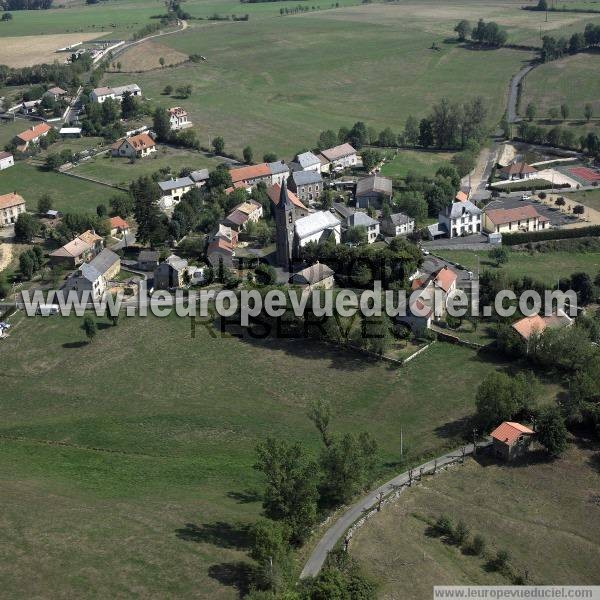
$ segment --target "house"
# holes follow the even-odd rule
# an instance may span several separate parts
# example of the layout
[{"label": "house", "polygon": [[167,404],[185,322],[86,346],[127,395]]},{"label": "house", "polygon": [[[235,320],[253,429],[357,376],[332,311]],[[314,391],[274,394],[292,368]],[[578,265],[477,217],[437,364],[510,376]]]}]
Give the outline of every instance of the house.
[{"label": "house", "polygon": [[367,208],[370,206],[380,206],[384,200],[390,200],[392,196],[392,183],[391,179],[375,174],[359,180],[357,183],[355,192],[356,206],[360,208]]},{"label": "house", "polygon": [[346,218],[346,225],[349,227],[364,227],[367,235],[367,243],[371,244],[377,240],[380,230],[380,226],[379,222],[363,212],[355,212]]},{"label": "house", "polygon": [[[288,190],[288,196],[294,207],[296,217],[299,218],[306,216],[311,212],[309,210],[292,191]],[[272,203],[273,208],[276,207],[280,199],[281,187],[278,183],[267,188],[267,193]]]},{"label": "house", "polygon": [[447,237],[452,238],[480,233],[482,226],[482,211],[474,204],[468,200],[452,203],[439,213],[438,218],[438,223],[433,225],[428,226],[429,235],[434,239],[438,237]]},{"label": "house", "polygon": [[110,235],[115,238],[119,237],[123,237],[129,233],[129,226],[127,222],[119,216],[109,218],[109,225]]},{"label": "house", "polygon": [[49,254],[50,262],[54,265],[62,265],[68,267],[74,267],[88,260],[94,256],[93,248],[90,244],[78,238],[76,238]]},{"label": "house", "polygon": [[225,219],[225,224],[237,231],[245,230],[248,222],[257,222],[262,216],[263,212],[261,204],[253,200],[248,200],[236,206],[233,210]]},{"label": "house", "polygon": [[331,169],[331,164],[329,160],[321,153],[316,156],[319,158],[320,163],[320,167],[321,173],[329,174]]},{"label": "house", "polygon": [[230,174],[234,187],[239,187],[250,188],[256,186],[259,182],[263,182],[267,185],[271,185],[273,176],[268,164],[266,163],[259,163],[261,164],[239,167],[230,169]]},{"label": "house", "polygon": [[139,97],[142,95],[141,90],[137,84],[128,84],[128,85],[111,88],[112,87],[105,87],[95,88],[90,94],[90,98],[92,102],[102,104],[109,98],[121,101],[125,93],[129,92],[132,96]]},{"label": "house", "polygon": [[319,173],[321,172],[321,161],[318,156],[313,153],[309,151],[296,155],[295,160],[291,163],[292,171],[313,171]]},{"label": "house", "polygon": [[413,232],[415,228],[415,220],[403,213],[394,213],[382,219],[381,224],[381,231],[386,235],[394,237],[402,235],[406,235]]},{"label": "house", "polygon": [[202,187],[206,183],[209,178],[209,169],[201,169],[193,171],[189,174],[190,179],[191,179],[196,187]]},{"label": "house", "polygon": [[519,423],[505,421],[491,432],[492,442],[492,450],[495,456],[504,460],[509,461],[514,458],[527,452],[535,434],[533,430]]},{"label": "house", "polygon": [[470,191],[469,191],[465,189],[461,189],[456,193],[455,200],[457,202],[464,202],[469,200],[470,198]]},{"label": "house", "polygon": [[237,246],[238,242],[238,232],[234,229],[222,223],[220,223],[217,229],[209,238],[209,243],[218,239],[222,239],[229,243],[233,247]]},{"label": "house", "polygon": [[537,173],[537,170],[532,166],[524,162],[515,162],[501,169],[500,173],[505,177],[510,180],[530,179],[532,177]]},{"label": "house", "polygon": [[18,215],[25,212],[26,208],[26,203],[22,196],[14,192],[3,195],[0,195],[0,227],[7,226],[13,224],[17,221]]},{"label": "house", "polygon": [[92,300],[97,300],[102,298],[107,288],[108,282],[114,278],[120,271],[120,259],[118,255],[109,249],[104,249],[89,262],[82,264],[79,269],[68,278],[63,289],[66,292],[73,290],[77,292],[81,295],[84,291],[89,291]]},{"label": "house", "polygon": [[284,161],[276,161],[278,162],[268,163],[268,167],[271,173],[271,178],[270,185],[278,184],[280,185],[287,180],[290,172],[289,168]]},{"label": "house", "polygon": [[31,115],[37,113],[38,106],[41,104],[41,100],[37,100],[25,101],[21,103],[19,108],[19,112],[24,115]]},{"label": "house", "polygon": [[301,202],[310,204],[316,202],[321,195],[323,188],[323,183],[320,171],[310,170],[301,170],[292,172],[288,184],[291,191],[295,192]]},{"label": "house", "polygon": [[190,266],[188,269],[188,274],[191,285],[200,285],[206,282],[208,278],[207,268],[205,267]]},{"label": "house", "polygon": [[148,250],[141,250],[139,253],[137,263],[137,268],[144,271],[154,271],[159,264],[159,260],[160,254],[158,251]]},{"label": "house", "polygon": [[527,343],[533,335],[540,335],[548,328],[559,329],[572,326],[574,322],[563,310],[558,310],[555,314],[542,317],[538,314],[525,317],[513,323],[511,328]]},{"label": "house", "polygon": [[2,151],[0,153],[0,171],[8,168],[14,165],[14,158],[12,154],[8,152]]},{"label": "house", "polygon": [[37,144],[41,138],[47,136],[50,131],[51,131],[52,127],[46,123],[40,123],[21,133],[16,136],[17,148],[18,151],[23,152],[27,149],[30,143],[34,143]]},{"label": "house", "polygon": [[57,86],[50,88],[43,94],[43,96],[52,98],[55,102],[60,100],[67,95],[67,91]]},{"label": "house", "polygon": [[277,261],[281,267],[289,269],[293,260],[299,256],[301,248],[312,241],[317,243],[331,240],[337,245],[341,240],[341,221],[330,211],[318,211],[299,218],[296,205],[292,201],[286,185],[280,187],[280,196],[275,208]]},{"label": "house", "polygon": [[525,205],[509,209],[490,209],[485,211],[484,216],[484,229],[490,233],[502,233],[519,232],[540,231],[549,228],[550,221],[544,216],[539,214],[534,205]]},{"label": "house", "polygon": [[102,250],[104,246],[104,241],[102,237],[97,234],[92,230],[87,230],[77,237],[91,246],[94,256]]},{"label": "house", "polygon": [[190,191],[195,185],[191,177],[188,176],[157,183],[162,193],[159,204],[163,210],[169,209],[180,202],[184,194]]},{"label": "house", "polygon": [[187,111],[181,107],[173,107],[168,109],[169,118],[171,130],[179,130],[191,127],[192,125],[191,121],[189,121]]},{"label": "house", "polygon": [[338,216],[341,220],[345,220],[355,212],[356,212],[355,208],[351,207],[339,202],[334,202],[332,205],[331,211]]},{"label": "house", "polygon": [[317,262],[316,264],[301,270],[294,274],[291,278],[291,283],[297,285],[310,292],[314,289],[331,289],[334,285],[334,271],[325,264]]},{"label": "house", "polygon": [[357,152],[348,142],[335,147],[320,151],[321,153],[330,164],[330,170],[338,171],[347,168],[355,166],[358,164]]},{"label": "house", "polygon": [[112,146],[112,156],[119,156],[131,158],[143,158],[157,151],[156,143],[148,133],[142,133],[120,140]]},{"label": "house", "polygon": [[154,289],[165,289],[178,288],[184,285],[188,267],[188,261],[175,255],[171,255],[162,263],[157,266],[154,271]]},{"label": "house", "polygon": [[210,242],[207,248],[206,257],[208,262],[213,268],[217,268],[222,265],[231,268],[233,265],[234,252],[232,244],[224,238],[217,238]]},{"label": "house", "polygon": [[[446,312],[446,304],[448,297],[456,291],[458,274],[449,267],[445,266],[429,274],[421,274],[411,280],[411,301],[409,314],[409,325],[416,325],[429,327],[432,320],[442,319]],[[415,319],[414,323],[410,320],[411,316]]]}]

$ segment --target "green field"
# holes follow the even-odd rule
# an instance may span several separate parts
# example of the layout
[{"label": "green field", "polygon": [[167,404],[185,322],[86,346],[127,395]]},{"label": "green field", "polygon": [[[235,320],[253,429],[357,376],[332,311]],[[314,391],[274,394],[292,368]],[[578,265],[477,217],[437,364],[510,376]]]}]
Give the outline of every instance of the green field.
[{"label": "green field", "polygon": [[487,568],[486,559],[469,555],[429,533],[427,520],[434,521],[442,514],[448,515],[454,523],[463,519],[472,535],[484,536],[488,553],[492,555],[499,549],[509,550],[512,568],[519,574],[528,573],[528,585],[596,585],[598,580],[597,566],[600,559],[600,512],[589,507],[596,503],[600,490],[597,468],[599,446],[580,439],[561,459],[551,462],[535,453],[529,463],[506,466],[483,458],[480,464],[469,458],[465,464],[425,480],[418,487],[406,491],[393,503],[367,522],[352,539],[349,550],[381,585],[379,598],[417,600],[431,597],[433,585],[511,585],[506,577]]},{"label": "green field", "polygon": [[16,135],[23,132],[31,126],[30,122],[18,119],[13,121],[0,121],[0,151],[3,151],[6,145],[10,143]]},{"label": "green field", "polygon": [[570,200],[580,203],[595,210],[600,211],[600,189],[594,190],[580,192],[570,193],[565,196]]},{"label": "green field", "polygon": [[50,194],[53,199],[53,207],[61,211],[89,213],[95,214],[97,204],[107,204],[110,198],[123,192],[90,182],[85,181],[54,172],[49,172],[41,168],[19,161],[15,166],[0,172],[0,194],[16,191],[25,198],[27,209],[35,212],[38,199],[45,194]]},{"label": "green field", "polygon": [[[379,442],[383,477],[397,469],[399,431],[402,426],[408,460],[456,446],[461,419],[473,412],[475,388],[484,375],[503,365],[463,348],[437,343],[403,370],[322,346],[290,341],[252,343],[228,337],[213,340],[200,326],[193,340],[187,318],[122,319],[118,327],[102,329],[92,344],[85,344],[78,319],[23,319],[1,344],[3,420],[0,432],[0,499],[3,507],[1,565],[4,598],[50,596],[100,598],[135,595],[151,598],[174,597],[235,598],[235,589],[218,581],[234,562],[246,559],[243,544],[235,542],[236,522],[255,518],[261,506],[254,494],[261,482],[252,467],[255,443],[267,435],[305,441],[316,452],[319,439],[306,415],[309,400],[325,395],[333,405],[336,431],[369,430]],[[177,535],[189,522],[201,529],[188,542]],[[546,394],[552,398],[560,388],[552,384]]]},{"label": "green field", "polygon": [[149,157],[137,160],[132,165],[127,158],[112,157],[106,154],[81,163],[71,171],[73,172],[110,183],[126,186],[132,181],[143,175],[149,175],[165,167],[170,167],[173,174],[177,174],[183,167],[189,167],[194,169],[215,168],[219,162],[200,153],[186,150],[179,150],[159,145],[158,151]]},{"label": "green field", "polygon": [[409,172],[419,176],[426,176],[433,177],[438,169],[442,166],[450,164],[453,154],[445,152],[429,152],[406,150],[400,150],[396,156],[392,160],[385,163],[381,170],[381,174],[390,177],[404,178]]},{"label": "green field", "polygon": [[[500,267],[512,277],[522,277],[526,275],[551,286],[556,286],[557,280],[570,275],[575,272],[582,271],[588,272],[594,278],[600,271],[600,252],[552,252],[544,253],[538,252],[531,254],[511,249],[509,253],[509,261]],[[467,269],[476,272],[478,264],[478,255],[480,260],[480,270],[495,269],[495,263],[489,259],[486,252],[446,250],[441,250],[435,254],[462,265]]]}]

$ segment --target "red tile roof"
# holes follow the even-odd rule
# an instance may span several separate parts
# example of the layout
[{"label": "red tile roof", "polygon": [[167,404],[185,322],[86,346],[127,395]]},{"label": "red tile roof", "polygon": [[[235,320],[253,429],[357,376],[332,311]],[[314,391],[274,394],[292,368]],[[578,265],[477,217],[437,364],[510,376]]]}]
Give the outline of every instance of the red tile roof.
[{"label": "red tile roof", "polygon": [[147,133],[141,133],[125,139],[131,146],[137,150],[142,150],[151,147],[155,146],[156,144],[152,137]]},{"label": "red tile roof", "polygon": [[510,209],[492,209],[486,211],[486,215],[493,224],[500,225],[511,223],[522,220],[533,219],[537,218],[541,222],[545,222],[549,220],[538,213],[535,207],[531,205],[524,205],[526,206],[517,207]]},{"label": "red tile roof", "polygon": [[443,267],[443,268],[439,270],[435,276],[435,284],[442,288],[447,294],[452,285],[457,280],[457,274],[453,271],[447,267]]},{"label": "red tile roof", "polygon": [[519,320],[512,324],[513,329],[526,340],[535,332],[540,335],[546,328],[546,321],[539,315],[533,315]]},{"label": "red tile roof", "polygon": [[41,123],[17,135],[19,139],[25,142],[33,141],[43,135],[49,132],[53,128],[46,123]]},{"label": "red tile roof", "polygon": [[516,422],[507,422],[505,421],[496,428],[491,434],[492,438],[512,446],[522,435],[533,435],[535,432],[529,428]]},{"label": "red tile roof", "polygon": [[247,166],[231,169],[230,173],[233,183],[250,180],[261,177],[271,177],[271,171],[267,163],[259,163],[261,164]]},{"label": "red tile roof", "polygon": [[115,216],[110,218],[109,221],[110,228],[113,229],[117,228],[122,230],[127,229],[129,229],[129,226],[127,222],[119,216]]},{"label": "red tile roof", "polygon": [[[276,207],[279,202],[281,187],[278,183],[268,187],[267,190],[267,194]],[[296,206],[301,209],[308,210],[304,204],[299,200],[295,193],[288,189],[288,196],[291,202]]]},{"label": "red tile roof", "polygon": [[456,201],[460,202],[464,202],[468,200],[468,194],[465,192],[461,190],[459,190],[456,195],[455,198]]},{"label": "red tile roof", "polygon": [[223,251],[228,253],[232,253],[233,247],[230,242],[223,238],[220,237],[215,239],[208,245],[207,252],[208,254],[217,251]]},{"label": "red tile roof", "polygon": [[500,172],[506,175],[521,175],[525,174],[536,173],[537,171],[535,168],[523,162],[517,162],[503,168]]},{"label": "red tile roof", "polygon": [[21,196],[15,192],[11,192],[11,193],[0,195],[0,209],[4,209],[20,205],[25,203],[25,201],[22,196]]}]

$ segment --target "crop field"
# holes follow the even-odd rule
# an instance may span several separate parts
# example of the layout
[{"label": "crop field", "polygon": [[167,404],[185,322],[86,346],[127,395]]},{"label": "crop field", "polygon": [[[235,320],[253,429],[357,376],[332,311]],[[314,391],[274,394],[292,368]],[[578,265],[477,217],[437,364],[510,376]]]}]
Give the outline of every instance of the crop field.
[{"label": "crop field", "polygon": [[419,176],[428,176],[433,177],[438,169],[442,166],[450,164],[453,154],[449,152],[430,152],[406,150],[399,150],[397,154],[392,160],[385,163],[381,170],[381,174],[389,177],[404,178],[409,172]]},{"label": "crop field", "polygon": [[[600,271],[600,252],[555,252],[547,253],[537,252],[532,254],[511,250],[509,254],[509,261],[500,267],[512,277],[518,277],[529,276],[550,286],[556,286],[557,280],[570,275],[575,272],[583,271],[589,274],[594,278]],[[444,258],[460,264],[475,272],[478,264],[478,255],[480,260],[480,269],[495,269],[495,263],[487,257],[487,252],[479,252],[464,250],[440,250],[438,254]]]},{"label": "crop field", "polygon": [[81,180],[54,172],[50,172],[32,165],[20,161],[15,166],[0,172],[0,194],[16,191],[25,198],[28,210],[36,211],[38,199],[45,194],[50,194],[53,200],[53,207],[59,211],[77,212],[95,214],[97,204],[108,204],[108,201],[112,196],[122,194],[123,192],[90,182]]},{"label": "crop field", "polygon": [[[584,120],[584,108],[586,104],[591,104],[593,108],[595,117],[600,117],[600,79],[598,75],[600,68],[600,54],[589,54],[585,53],[572,56],[536,67],[531,73],[527,75],[524,82],[521,103],[522,111],[530,101],[536,105],[539,116],[548,115],[548,111],[553,108],[559,109],[561,104],[566,103],[570,109],[570,118]],[[600,125],[594,122],[593,126]]]},{"label": "crop field", "polygon": [[132,164],[125,158],[112,157],[106,154],[79,164],[72,172],[94,178],[102,181],[127,187],[131,181],[145,175],[150,175],[162,168],[169,167],[175,176],[182,168],[187,167],[194,169],[211,168],[217,167],[218,161],[197,152],[168,148],[163,146],[155,153],[149,157],[137,160]]},{"label": "crop field", "polygon": [[507,585],[511,583],[506,577],[487,566],[487,558],[470,555],[430,533],[428,523],[446,513],[455,524],[462,519],[472,535],[482,535],[486,542],[488,556],[501,549],[509,550],[512,569],[520,574],[528,572],[528,585],[580,585],[597,583],[597,566],[600,559],[600,512],[596,510],[600,493],[598,474],[600,447],[587,440],[577,440],[559,460],[549,462],[543,454],[533,452],[529,460],[507,466],[485,458],[478,462],[469,458],[466,463],[423,481],[418,487],[405,491],[398,500],[367,522],[352,539],[350,551],[382,585],[378,596],[383,599],[421,600],[431,595],[433,585]]},{"label": "crop field", "polygon": [[[326,390],[334,411],[335,431],[369,430],[380,444],[381,477],[397,470],[399,431],[403,427],[406,461],[456,446],[462,419],[473,411],[476,385],[490,371],[508,366],[464,348],[438,343],[402,370],[364,357],[298,341],[258,342],[211,336],[201,325],[192,340],[188,318],[122,318],[117,328],[102,322],[97,338],[90,344],[85,343],[79,319],[18,319],[9,338],[1,343],[3,419],[0,431],[0,499],[3,509],[0,573],[5,598],[42,595],[103,598],[135,594],[148,598],[180,597],[233,598],[247,558],[242,524],[256,517],[260,509],[260,477],[252,468],[255,444],[268,435],[302,441],[316,453],[319,439],[306,415],[308,402]],[[551,399],[562,388],[548,382],[546,394]]]}]

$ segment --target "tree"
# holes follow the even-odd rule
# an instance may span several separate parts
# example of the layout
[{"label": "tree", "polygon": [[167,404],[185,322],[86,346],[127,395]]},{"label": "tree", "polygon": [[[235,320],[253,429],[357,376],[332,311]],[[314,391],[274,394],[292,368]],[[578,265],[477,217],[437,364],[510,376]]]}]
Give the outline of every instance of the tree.
[{"label": "tree", "polygon": [[121,104],[121,113],[123,118],[126,119],[133,118],[138,114],[139,110],[138,104],[136,98],[129,91],[125,91],[122,97]]},{"label": "tree", "polygon": [[329,430],[329,426],[331,421],[331,407],[328,401],[319,398],[314,400],[310,403],[308,417],[314,423],[320,434],[325,447],[329,447],[332,442],[332,436]]},{"label": "tree", "polygon": [[379,133],[377,140],[376,140],[381,147],[391,147],[396,146],[398,137],[392,130],[391,128],[387,127]]},{"label": "tree", "polygon": [[526,116],[529,121],[532,121],[535,117],[537,111],[536,106],[532,103],[531,102],[527,104],[526,111]]},{"label": "tree", "polygon": [[301,543],[307,538],[316,519],[316,509],[317,493],[316,480],[317,468],[301,445],[269,437],[257,446],[257,459],[254,468],[263,473],[266,480],[266,487],[263,497],[263,507],[267,516],[272,519],[285,522],[290,527],[290,538],[293,543]]},{"label": "tree", "polygon": [[471,25],[469,21],[463,19],[455,26],[454,31],[457,32],[459,41],[463,42],[470,36],[472,29]]},{"label": "tree", "polygon": [[171,95],[173,91],[173,87],[170,85],[166,85],[163,90],[163,95]]},{"label": "tree", "polygon": [[164,109],[160,107],[157,107],[154,112],[153,117],[153,130],[155,133],[158,141],[166,142],[170,139],[171,131],[170,118],[168,112]]},{"label": "tree", "polygon": [[585,105],[584,110],[584,115],[587,122],[589,122],[593,116],[593,109],[592,105],[588,103],[588,104]]},{"label": "tree", "polygon": [[419,141],[419,123],[414,116],[410,115],[407,119],[405,125],[404,132],[404,136],[407,143],[415,147]]},{"label": "tree", "polygon": [[130,193],[134,202],[134,209],[133,213],[138,226],[136,237],[139,242],[143,244],[147,243],[156,244],[163,242],[166,238],[168,234],[166,227],[166,218],[161,212],[158,206],[158,201],[160,197],[159,188],[151,177],[143,176],[130,184]]},{"label": "tree", "polygon": [[13,17],[12,13],[8,12],[4,12],[2,16],[1,20],[5,22],[9,21],[13,19]]},{"label": "tree", "polygon": [[362,347],[377,354],[382,355],[390,348],[393,340],[392,326],[389,317],[384,313],[378,316],[366,317],[362,318],[361,335],[359,342]]},{"label": "tree", "polygon": [[223,138],[224,137],[218,136],[212,140],[212,144],[213,148],[215,154],[220,155],[224,152],[225,148],[225,142]]},{"label": "tree", "polygon": [[453,533],[453,526],[452,521],[448,515],[444,514],[437,518],[434,528],[438,535],[443,536],[451,536]]},{"label": "tree", "polygon": [[111,214],[114,216],[119,216],[125,219],[134,212],[134,203],[132,197],[129,195],[115,195],[109,199],[109,204],[111,208]]},{"label": "tree", "polygon": [[379,164],[383,158],[381,153],[377,151],[370,149],[366,149],[361,153],[363,164],[364,169],[369,172]]},{"label": "tree", "polygon": [[107,214],[107,210],[106,205],[102,204],[98,204],[96,208],[96,213],[98,217],[102,218],[106,216]]},{"label": "tree", "polygon": [[191,84],[186,84],[188,85],[181,86],[176,89],[177,94],[179,98],[185,99],[192,95],[193,87]]},{"label": "tree", "polygon": [[434,144],[434,138],[432,122],[428,119],[425,118],[420,121],[419,128],[419,143],[422,147],[427,148]]},{"label": "tree", "polygon": [[246,146],[243,150],[243,154],[244,162],[247,164],[251,164],[253,159],[253,152],[251,147],[250,146]]},{"label": "tree", "polygon": [[567,447],[567,428],[566,430],[564,419],[557,406],[549,406],[540,411],[536,423],[537,440],[548,452],[552,456],[556,457],[563,453]]},{"label": "tree", "polygon": [[291,567],[289,538],[290,532],[285,523],[260,518],[249,530],[251,542],[250,555],[259,565],[259,583],[261,587],[271,590],[276,593],[284,591],[286,584],[290,579]]},{"label": "tree", "polygon": [[470,551],[473,555],[480,556],[484,553],[486,544],[485,539],[480,535],[478,534],[474,536],[469,548]]},{"label": "tree", "polygon": [[165,63],[165,61],[164,57],[160,57],[159,59],[159,63],[161,67],[164,67]]},{"label": "tree", "polygon": [[585,211],[585,207],[582,205],[576,205],[575,207],[574,205],[572,212],[576,215],[583,215]]},{"label": "tree", "polygon": [[19,269],[24,278],[31,279],[35,270],[34,262],[30,253],[26,251],[22,253],[19,257]]},{"label": "tree", "polygon": [[83,318],[82,328],[87,338],[90,343],[92,342],[97,333],[97,324],[95,320],[89,314]]},{"label": "tree", "polygon": [[277,281],[277,276],[275,270],[272,266],[265,263],[261,263],[256,269],[255,272],[256,278],[259,284],[267,286],[273,285]]},{"label": "tree", "polygon": [[451,539],[453,543],[457,546],[463,546],[467,542],[469,535],[469,530],[465,523],[461,519],[457,524],[453,531],[451,535]]},{"label": "tree", "polygon": [[53,201],[52,197],[48,193],[44,193],[38,200],[37,206],[37,210],[38,214],[45,215],[48,211],[52,209]]},{"label": "tree", "polygon": [[454,166],[448,165],[444,165],[439,167],[434,176],[448,179],[452,185],[457,191],[460,186],[460,178],[459,174]]},{"label": "tree", "polygon": [[559,119],[560,111],[558,108],[554,107],[551,107],[549,111],[549,115],[550,119],[555,120]]},{"label": "tree", "polygon": [[39,221],[32,215],[28,213],[20,213],[17,218],[14,229],[15,235],[15,239],[20,242],[31,243],[34,237],[39,233],[40,225]]},{"label": "tree", "polygon": [[348,133],[347,140],[352,146],[358,150],[362,148],[368,141],[368,132],[366,126],[364,122],[359,121],[354,124],[352,128]]},{"label": "tree", "polygon": [[491,249],[488,253],[489,258],[496,262],[496,267],[500,267],[501,265],[506,263],[509,259],[509,253],[507,249],[502,246]]},{"label": "tree", "polygon": [[555,204],[556,206],[561,207],[565,206],[566,202],[563,196],[560,197],[559,196],[555,202]]},{"label": "tree", "polygon": [[272,163],[277,161],[278,159],[277,155],[273,153],[265,153],[263,156],[263,162],[268,163]]},{"label": "tree", "polygon": [[[338,142],[338,137],[336,133],[332,130],[327,130],[320,133],[317,145],[320,150],[330,148],[336,146]],[[264,162],[269,162],[268,160]]]}]

